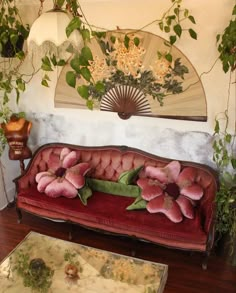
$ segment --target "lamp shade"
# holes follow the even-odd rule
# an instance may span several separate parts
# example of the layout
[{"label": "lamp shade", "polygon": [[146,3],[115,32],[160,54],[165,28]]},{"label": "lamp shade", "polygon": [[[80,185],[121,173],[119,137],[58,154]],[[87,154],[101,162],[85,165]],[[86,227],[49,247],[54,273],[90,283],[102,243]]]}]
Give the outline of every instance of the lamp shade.
[{"label": "lamp shade", "polygon": [[42,46],[45,42],[49,42],[58,47],[62,46],[66,41],[76,47],[79,45],[81,39],[80,35],[78,31],[73,31],[71,35],[67,38],[66,32],[66,28],[71,21],[71,17],[67,12],[60,9],[54,9],[40,15],[35,21],[32,25],[28,38],[27,43],[29,49],[33,43],[38,46]]}]

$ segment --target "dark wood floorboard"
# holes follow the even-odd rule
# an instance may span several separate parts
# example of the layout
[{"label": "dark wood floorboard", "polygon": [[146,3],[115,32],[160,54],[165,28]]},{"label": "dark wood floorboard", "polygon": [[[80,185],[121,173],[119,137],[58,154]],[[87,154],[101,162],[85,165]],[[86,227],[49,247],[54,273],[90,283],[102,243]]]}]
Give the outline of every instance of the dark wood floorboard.
[{"label": "dark wood floorboard", "polygon": [[[156,262],[167,264],[169,269],[167,282],[164,293],[197,293],[201,292],[206,293],[236,293],[236,268],[229,265],[224,261],[223,257],[218,256],[216,252],[213,252],[209,259],[208,268],[205,272],[201,267],[202,255],[198,253],[191,254],[188,252],[164,248],[156,245],[144,242],[131,240],[127,238],[101,234],[97,232],[88,230],[78,226],[73,226],[73,241],[82,244],[130,256],[134,247],[136,251],[135,257]],[[68,240],[68,233],[72,225],[64,223],[58,223],[37,217],[23,212],[23,217],[21,225],[17,223],[17,217],[14,206],[0,211],[0,260],[4,259],[19,242],[31,231],[35,231],[44,234],[62,239]]]}]

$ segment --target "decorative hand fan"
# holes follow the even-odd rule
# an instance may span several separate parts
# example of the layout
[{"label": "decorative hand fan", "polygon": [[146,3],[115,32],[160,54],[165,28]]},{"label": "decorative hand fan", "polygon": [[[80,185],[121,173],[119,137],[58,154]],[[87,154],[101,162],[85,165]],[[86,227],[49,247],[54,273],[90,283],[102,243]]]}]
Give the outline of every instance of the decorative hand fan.
[{"label": "decorative hand fan", "polygon": [[[168,61],[165,56],[168,49],[163,38],[148,32],[127,30],[118,30],[107,33],[104,44],[109,43],[111,36],[116,40],[114,43],[114,49],[110,51],[109,60],[115,64],[114,66],[108,66],[101,48],[96,40],[92,39],[90,45],[94,60],[91,63],[90,70],[95,81],[101,80],[105,85],[105,93],[101,98],[97,99],[94,105],[94,110],[117,112],[120,118],[127,119],[132,115],[149,116],[153,117],[201,121],[207,121],[206,99],[202,83],[194,67],[182,52],[173,45],[171,52],[172,60]],[[86,100],[79,95],[77,90],[66,84],[66,73],[71,70],[70,65],[66,65],[62,70],[58,80],[55,95],[55,107],[63,107],[87,109]],[[128,49],[123,41],[126,34],[128,34],[131,40]],[[88,83],[81,77],[76,86],[80,86]],[[136,44],[134,40],[137,36],[138,44]]]}]

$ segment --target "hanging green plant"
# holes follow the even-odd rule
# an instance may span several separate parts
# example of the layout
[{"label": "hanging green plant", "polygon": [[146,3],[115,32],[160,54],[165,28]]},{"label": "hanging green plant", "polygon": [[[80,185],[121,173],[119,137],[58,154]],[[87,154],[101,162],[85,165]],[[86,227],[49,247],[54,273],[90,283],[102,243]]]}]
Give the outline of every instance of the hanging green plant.
[{"label": "hanging green plant", "polygon": [[15,1],[11,0],[1,0],[0,19],[0,56],[8,58],[13,57],[17,57],[22,59],[24,54],[23,49],[22,51],[24,40],[28,39],[27,38],[29,33],[29,25],[24,25],[19,14],[19,11],[15,3]]},{"label": "hanging green plant", "polygon": [[236,68],[236,3],[232,11],[232,17],[228,25],[225,29],[223,34],[217,34],[218,50],[220,55],[219,57],[222,62],[223,69],[225,73],[229,71],[229,70],[234,71]]},{"label": "hanging green plant", "polygon": [[[224,29],[224,33],[222,35],[218,34],[217,37],[218,50],[220,54],[219,57],[222,63],[222,68],[225,73],[230,72],[229,81],[229,85],[227,97],[227,106],[224,112],[217,114],[215,120],[215,126],[213,138],[213,161],[215,162],[219,172],[219,188],[216,199],[216,226],[217,240],[222,239],[226,236],[229,240],[227,249],[229,249],[231,254],[230,259],[235,253],[236,225],[236,148],[235,144],[236,134],[236,129],[229,130],[230,117],[229,116],[229,102],[231,95],[231,90],[232,86],[235,82],[233,73],[236,69],[236,4],[235,4],[232,11],[232,16],[228,26]],[[234,120],[234,128],[236,124]]]}]

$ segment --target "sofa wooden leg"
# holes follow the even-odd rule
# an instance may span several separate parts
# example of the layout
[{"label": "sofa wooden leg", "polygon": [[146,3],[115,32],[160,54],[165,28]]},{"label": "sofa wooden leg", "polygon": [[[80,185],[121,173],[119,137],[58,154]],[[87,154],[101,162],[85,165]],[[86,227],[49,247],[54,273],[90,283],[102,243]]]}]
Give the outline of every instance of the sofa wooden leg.
[{"label": "sofa wooden leg", "polygon": [[72,224],[70,224],[70,229],[68,235],[69,241],[71,241],[73,239],[74,229],[75,226]]},{"label": "sofa wooden leg", "polygon": [[137,250],[133,249],[131,251],[131,256],[134,257],[136,256],[136,251]]},{"label": "sofa wooden leg", "polygon": [[69,231],[68,237],[70,241],[72,240],[73,236],[72,235],[72,231]]},{"label": "sofa wooden leg", "polygon": [[208,261],[209,255],[211,253],[207,252],[204,254],[204,257],[202,263],[202,268],[203,270],[207,270]]},{"label": "sofa wooden leg", "polygon": [[16,208],[17,216],[18,216],[17,223],[20,224],[22,219],[22,213],[20,209],[18,208]]}]

